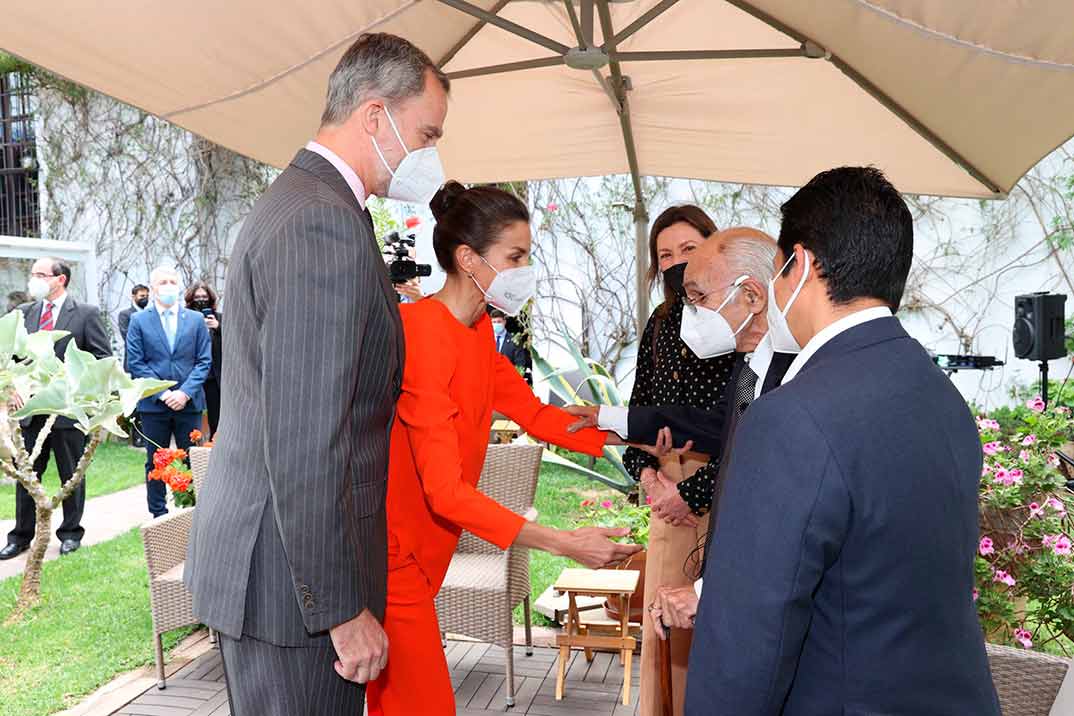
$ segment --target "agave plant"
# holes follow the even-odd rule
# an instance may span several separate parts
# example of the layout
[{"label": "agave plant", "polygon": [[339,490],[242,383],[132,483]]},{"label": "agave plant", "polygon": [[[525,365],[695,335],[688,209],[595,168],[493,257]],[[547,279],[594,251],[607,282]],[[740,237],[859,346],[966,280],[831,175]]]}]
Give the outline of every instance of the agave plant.
[{"label": "agave plant", "polygon": [[[581,393],[586,392],[597,399],[597,404],[613,406],[627,406],[613,375],[600,363],[584,356],[575,342],[568,335],[561,335],[562,339],[574,361],[574,366],[558,370],[533,350],[533,366],[536,379],[547,382],[552,392],[567,404],[590,405],[595,403]],[[626,469],[623,459],[624,447],[606,446],[603,450],[604,457],[615,468],[619,479],[613,478],[569,460],[549,450],[544,451],[542,460],[571,470],[626,494],[635,490],[636,480]]]},{"label": "agave plant", "polygon": [[[34,501],[36,509],[36,533],[24,573],[17,606],[12,618],[39,600],[42,563],[50,539],[52,514],[83,480],[95,452],[107,433],[128,437],[119,424],[120,419],[133,413],[139,400],[171,386],[173,382],[149,379],[131,379],[114,356],[98,359],[69,342],[62,361],[55,354],[55,343],[67,335],[67,331],[43,331],[27,334],[22,313],[16,310],[0,318],[0,473],[14,479],[26,489]],[[33,465],[56,421],[61,416],[71,419],[89,439],[73,476],[54,496],[48,494],[34,472]],[[35,445],[24,445],[19,420],[39,415],[48,416]],[[10,412],[9,405],[16,404],[17,397],[26,401],[18,411]]]}]

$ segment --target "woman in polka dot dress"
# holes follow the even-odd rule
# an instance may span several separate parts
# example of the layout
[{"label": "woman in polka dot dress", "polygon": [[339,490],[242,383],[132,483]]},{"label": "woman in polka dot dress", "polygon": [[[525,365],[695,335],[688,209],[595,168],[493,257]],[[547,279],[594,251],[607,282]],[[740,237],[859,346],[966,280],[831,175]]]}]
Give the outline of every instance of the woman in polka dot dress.
[{"label": "woman in polka dot dress", "polygon": [[[657,218],[650,233],[650,282],[662,281],[666,300],[653,312],[641,339],[630,406],[685,405],[713,410],[735,363],[733,354],[705,360],[698,358],[679,337],[683,310],[682,285],[685,263],[698,245],[717,230],[714,223],[700,207],[687,205],[668,208]],[[707,530],[708,507],[711,503],[713,486],[707,472],[697,473],[707,463],[707,456],[688,453],[682,456],[671,454],[659,459],[632,447],[624,455],[626,467],[641,482],[649,496],[671,512],[670,522],[652,516],[646,565],[645,605],[652,603],[657,587],[690,585],[693,575],[687,574],[686,563]],[[642,670],[639,714],[662,714],[657,639],[646,608],[643,615]],[[675,630],[671,640],[674,713],[682,715],[691,630]]]}]

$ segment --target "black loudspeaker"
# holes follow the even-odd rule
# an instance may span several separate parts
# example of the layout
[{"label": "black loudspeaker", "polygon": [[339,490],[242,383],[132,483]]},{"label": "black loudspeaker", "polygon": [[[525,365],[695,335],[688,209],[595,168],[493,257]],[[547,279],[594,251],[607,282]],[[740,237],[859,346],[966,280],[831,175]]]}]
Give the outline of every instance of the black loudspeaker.
[{"label": "black loudspeaker", "polygon": [[1016,296],[1015,301],[1015,319],[1013,331],[1014,354],[1019,358],[1035,361],[1045,361],[1064,357],[1067,353],[1064,334],[1065,295],[1040,292],[1031,294]]}]

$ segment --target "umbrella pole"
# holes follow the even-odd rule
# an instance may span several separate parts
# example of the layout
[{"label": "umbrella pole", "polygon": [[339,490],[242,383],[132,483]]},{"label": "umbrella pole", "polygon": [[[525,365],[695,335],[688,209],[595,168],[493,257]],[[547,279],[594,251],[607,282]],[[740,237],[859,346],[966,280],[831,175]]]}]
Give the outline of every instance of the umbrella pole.
[{"label": "umbrella pole", "polygon": [[648,228],[649,218],[648,213],[640,195],[636,200],[634,213],[635,227],[636,293],[637,297],[636,308],[637,334],[639,339],[643,332],[650,312],[649,299],[649,289],[647,280],[648,264]]}]

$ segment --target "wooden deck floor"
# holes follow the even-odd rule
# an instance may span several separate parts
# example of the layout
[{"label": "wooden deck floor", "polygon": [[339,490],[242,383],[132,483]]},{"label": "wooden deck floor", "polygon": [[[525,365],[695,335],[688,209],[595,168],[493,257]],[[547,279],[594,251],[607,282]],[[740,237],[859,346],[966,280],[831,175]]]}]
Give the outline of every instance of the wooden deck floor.
[{"label": "wooden deck floor", "polygon": [[[505,703],[504,653],[501,648],[485,644],[453,641],[448,644],[447,653],[459,716],[476,716],[496,712],[506,712],[539,716],[631,716],[637,714],[638,681],[637,658],[632,676],[632,697],[630,706],[622,706],[619,702],[623,671],[617,655],[597,653],[592,663],[588,663],[580,652],[573,653],[568,672],[565,698],[558,702],[554,699],[556,650],[536,647],[533,656],[526,656],[523,647],[515,647],[516,707],[507,710]],[[219,651],[213,649],[195,660],[169,678],[167,690],[160,691],[153,687],[120,709],[112,712],[116,716],[230,716]]]}]

